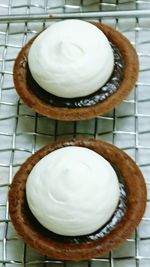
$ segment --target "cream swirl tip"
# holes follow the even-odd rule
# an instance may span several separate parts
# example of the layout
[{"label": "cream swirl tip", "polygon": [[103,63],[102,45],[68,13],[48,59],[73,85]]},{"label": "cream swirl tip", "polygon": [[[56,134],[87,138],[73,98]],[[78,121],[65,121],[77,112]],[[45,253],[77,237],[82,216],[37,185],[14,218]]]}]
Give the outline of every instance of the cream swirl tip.
[{"label": "cream swirl tip", "polygon": [[114,59],[113,52],[108,40],[102,31],[92,24],[81,20],[66,20],[54,23],[41,33],[34,41],[29,51],[28,60],[29,68],[34,79],[41,87],[50,93],[59,97],[72,98],[86,96],[96,91],[106,83],[111,75],[114,65]]}]

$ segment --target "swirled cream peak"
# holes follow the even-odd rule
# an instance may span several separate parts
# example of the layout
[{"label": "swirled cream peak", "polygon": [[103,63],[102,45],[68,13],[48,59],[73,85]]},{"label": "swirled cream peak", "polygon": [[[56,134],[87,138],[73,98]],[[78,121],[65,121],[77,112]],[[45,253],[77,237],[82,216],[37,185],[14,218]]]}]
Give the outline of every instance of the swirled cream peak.
[{"label": "swirled cream peak", "polygon": [[31,73],[35,81],[45,90],[54,95],[67,98],[80,97],[88,95],[94,92],[106,83],[111,75],[114,65],[114,59],[111,47],[106,37],[101,30],[92,24],[81,20],[65,20],[63,21],[54,23],[39,35],[34,41],[29,51],[28,62]]},{"label": "swirled cream peak", "polygon": [[87,148],[73,146],[63,147],[52,152],[40,160],[34,167],[29,175],[26,186],[26,194],[29,207],[31,211],[38,221],[46,228],[58,234],[68,236],[76,236],[88,234],[94,232],[107,222],[115,211],[119,198],[119,185],[116,173],[108,161],[95,152]]}]

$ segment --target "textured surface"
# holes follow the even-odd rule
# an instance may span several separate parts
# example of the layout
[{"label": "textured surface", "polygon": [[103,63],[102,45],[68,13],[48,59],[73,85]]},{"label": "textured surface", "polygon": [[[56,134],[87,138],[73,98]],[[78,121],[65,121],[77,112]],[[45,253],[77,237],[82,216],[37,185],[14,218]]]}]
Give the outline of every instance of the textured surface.
[{"label": "textured surface", "polygon": [[[121,31],[130,40],[137,50],[140,62],[140,69],[139,78],[135,89],[126,101],[125,101],[113,111],[104,116],[100,116],[95,119],[82,122],[63,122],[51,120],[36,114],[29,109],[18,97],[14,88],[12,77],[12,69],[16,56],[25,42],[50,23],[44,21],[23,23],[6,23],[0,24],[0,82],[2,90],[0,102],[0,267],[5,266],[9,267],[22,266],[39,266],[68,267],[72,266],[93,267],[149,267],[150,263],[150,204],[149,200],[150,186],[150,101],[149,93],[150,83],[150,39],[149,35],[150,29],[150,18],[143,16],[139,18],[131,15],[129,18],[118,17],[102,18],[101,21],[110,25]],[[80,263],[65,262],[49,259],[40,255],[32,250],[21,241],[16,234],[11,224],[8,212],[8,205],[7,198],[8,188],[13,176],[22,162],[36,150],[46,144],[54,140],[74,136],[81,137],[92,137],[113,143],[124,150],[136,161],[145,177],[148,193],[147,209],[140,225],[133,235],[120,247],[111,253],[100,258]],[[150,9],[150,0],[132,0],[128,1],[124,0],[117,1],[113,0],[100,1],[94,0],[88,0],[82,1],[78,0],[66,1],[61,0],[55,1],[31,0],[33,1],[21,0],[0,0],[0,14],[28,14],[48,12],[80,12],[89,10],[94,11],[139,10],[146,9]]]}]

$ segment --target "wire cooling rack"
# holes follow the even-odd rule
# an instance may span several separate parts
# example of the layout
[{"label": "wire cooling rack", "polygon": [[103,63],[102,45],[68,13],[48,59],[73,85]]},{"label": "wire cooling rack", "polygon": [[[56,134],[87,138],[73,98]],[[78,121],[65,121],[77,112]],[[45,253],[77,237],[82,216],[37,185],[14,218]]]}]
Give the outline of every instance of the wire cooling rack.
[{"label": "wire cooling rack", "polygon": [[[60,0],[53,1],[41,0],[15,0],[0,0],[0,84],[1,88],[0,101],[0,267],[5,266],[9,267],[20,266],[38,266],[69,267],[73,266],[92,267],[150,267],[150,204],[149,200],[150,184],[150,85],[150,0],[140,0],[136,1],[128,0],[108,0],[104,1],[84,0],[74,0],[70,1]],[[82,262],[65,262],[51,259],[41,256],[30,248],[22,241],[18,238],[14,230],[9,217],[7,195],[9,186],[13,176],[25,159],[42,146],[57,139],[61,139],[69,137],[81,137],[91,137],[104,140],[114,144],[128,153],[137,163],[145,177],[148,193],[147,209],[143,218],[137,230],[133,234],[124,244],[114,251],[102,257]],[[68,122],[54,121],[35,113],[20,100],[14,88],[12,70],[15,58],[21,48],[31,37],[51,23],[44,16],[49,13],[55,14],[55,18],[60,15],[64,18],[73,12],[77,17],[89,15],[88,11],[93,12],[92,19],[96,18],[114,27],[123,33],[131,42],[136,47],[140,62],[140,69],[139,78],[135,88],[127,100],[110,113],[98,117],[92,120],[81,121],[77,122]],[[17,21],[17,15],[24,15],[20,21]],[[38,20],[34,19],[38,16]]]}]

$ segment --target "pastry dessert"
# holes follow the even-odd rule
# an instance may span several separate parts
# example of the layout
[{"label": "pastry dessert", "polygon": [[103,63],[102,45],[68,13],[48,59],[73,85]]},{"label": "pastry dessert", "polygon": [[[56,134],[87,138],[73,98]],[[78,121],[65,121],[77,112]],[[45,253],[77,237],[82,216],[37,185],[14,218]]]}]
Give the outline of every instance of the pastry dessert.
[{"label": "pastry dessert", "polygon": [[126,98],[134,86],[137,79],[138,71],[138,60],[136,52],[130,43],[121,33],[106,25],[99,23],[93,23],[77,20],[67,20],[55,23],[37,36],[30,40],[20,52],[15,62],[14,69],[14,82],[17,91],[23,100],[33,109],[39,113],[51,118],[62,120],[77,120],[88,119],[104,113],[110,110],[120,103]]},{"label": "pastry dessert", "polygon": [[[60,141],[48,145],[43,148],[30,157],[21,167],[15,176],[9,191],[9,209],[11,218],[15,228],[20,237],[27,242],[30,246],[38,251],[42,254],[55,258],[65,260],[81,260],[103,255],[116,247],[129,237],[142,218],[145,209],[146,201],[146,189],[143,177],[135,162],[129,156],[119,149],[110,144],[92,139],[72,139],[68,140]],[[86,166],[76,159],[75,166],[77,162],[80,165],[78,170],[75,169],[75,174],[72,173],[72,162],[69,167],[71,171],[70,177],[71,182],[66,174],[63,179],[66,183],[65,187],[64,184],[58,185],[58,191],[54,190],[55,180],[60,182],[59,176],[64,168],[64,163],[66,166],[66,161],[60,159],[62,155],[64,160],[64,152],[69,154],[75,149],[77,149],[75,153],[81,151],[81,154],[90,151],[91,162],[93,163],[93,152],[94,154],[94,166],[96,153],[96,162],[100,158],[100,167],[102,162],[104,163],[102,169],[103,175],[109,169],[111,172],[107,181],[114,176],[112,185],[115,193],[108,197],[109,201],[112,196],[113,202],[113,214],[109,213],[105,221],[101,225],[101,218],[99,218],[100,222],[98,230],[97,226],[92,229],[88,229],[87,234],[73,227],[68,224],[68,228],[72,230],[74,228],[75,232],[68,235],[68,229],[64,227],[65,223],[61,221],[60,225],[58,224],[58,228],[49,230],[41,225],[41,218],[37,220],[33,214],[35,206],[35,199],[34,190],[37,191],[40,183],[40,189],[39,193],[41,194],[41,188],[45,188],[46,183],[41,184],[40,175],[45,178],[45,174],[41,168],[39,173],[37,170],[43,160],[45,162],[43,166],[46,173],[50,171],[51,178],[51,183],[47,184],[51,189],[50,197],[55,196],[51,203],[56,200],[61,203],[65,203],[65,198],[70,193],[66,193],[66,187],[72,192],[78,192],[79,184],[82,188],[84,197],[85,195],[84,188],[88,189],[90,184],[89,182],[90,176],[87,175],[87,169],[89,165],[89,159]],[[98,202],[93,209],[99,211],[100,206],[98,190],[94,188]],[[85,181],[85,188],[82,182],[77,177],[79,174],[85,180],[87,176],[87,182]],[[90,208],[87,201],[87,207],[83,196],[82,209]],[[55,160],[59,156],[58,168],[55,174]],[[62,211],[54,216],[52,209],[52,217],[62,218]],[[72,207],[76,207],[72,200],[75,195],[74,193],[70,195],[71,203]],[[93,174],[99,187],[100,185],[97,178],[97,174]],[[91,193],[89,198],[95,197],[91,187]],[[47,162],[51,157],[51,163],[48,168]],[[37,184],[32,181],[37,176]],[[109,192],[109,187],[107,183],[108,191],[105,188],[104,192]],[[118,197],[118,183],[119,185],[119,200]],[[31,193],[31,186],[35,185]],[[77,220],[81,213],[77,213]],[[104,176],[99,178],[105,181]],[[82,196],[79,189],[79,197]],[[40,198],[42,203],[44,198]],[[45,221],[45,217],[43,217],[43,222]],[[95,204],[94,200],[91,205]],[[94,225],[96,220],[93,219]],[[106,198],[103,202],[107,202]],[[110,209],[107,206],[107,211]],[[85,228],[87,227],[85,221]],[[75,213],[72,215],[75,217]],[[51,216],[49,213],[49,219]],[[81,225],[81,221],[78,223]]]}]

